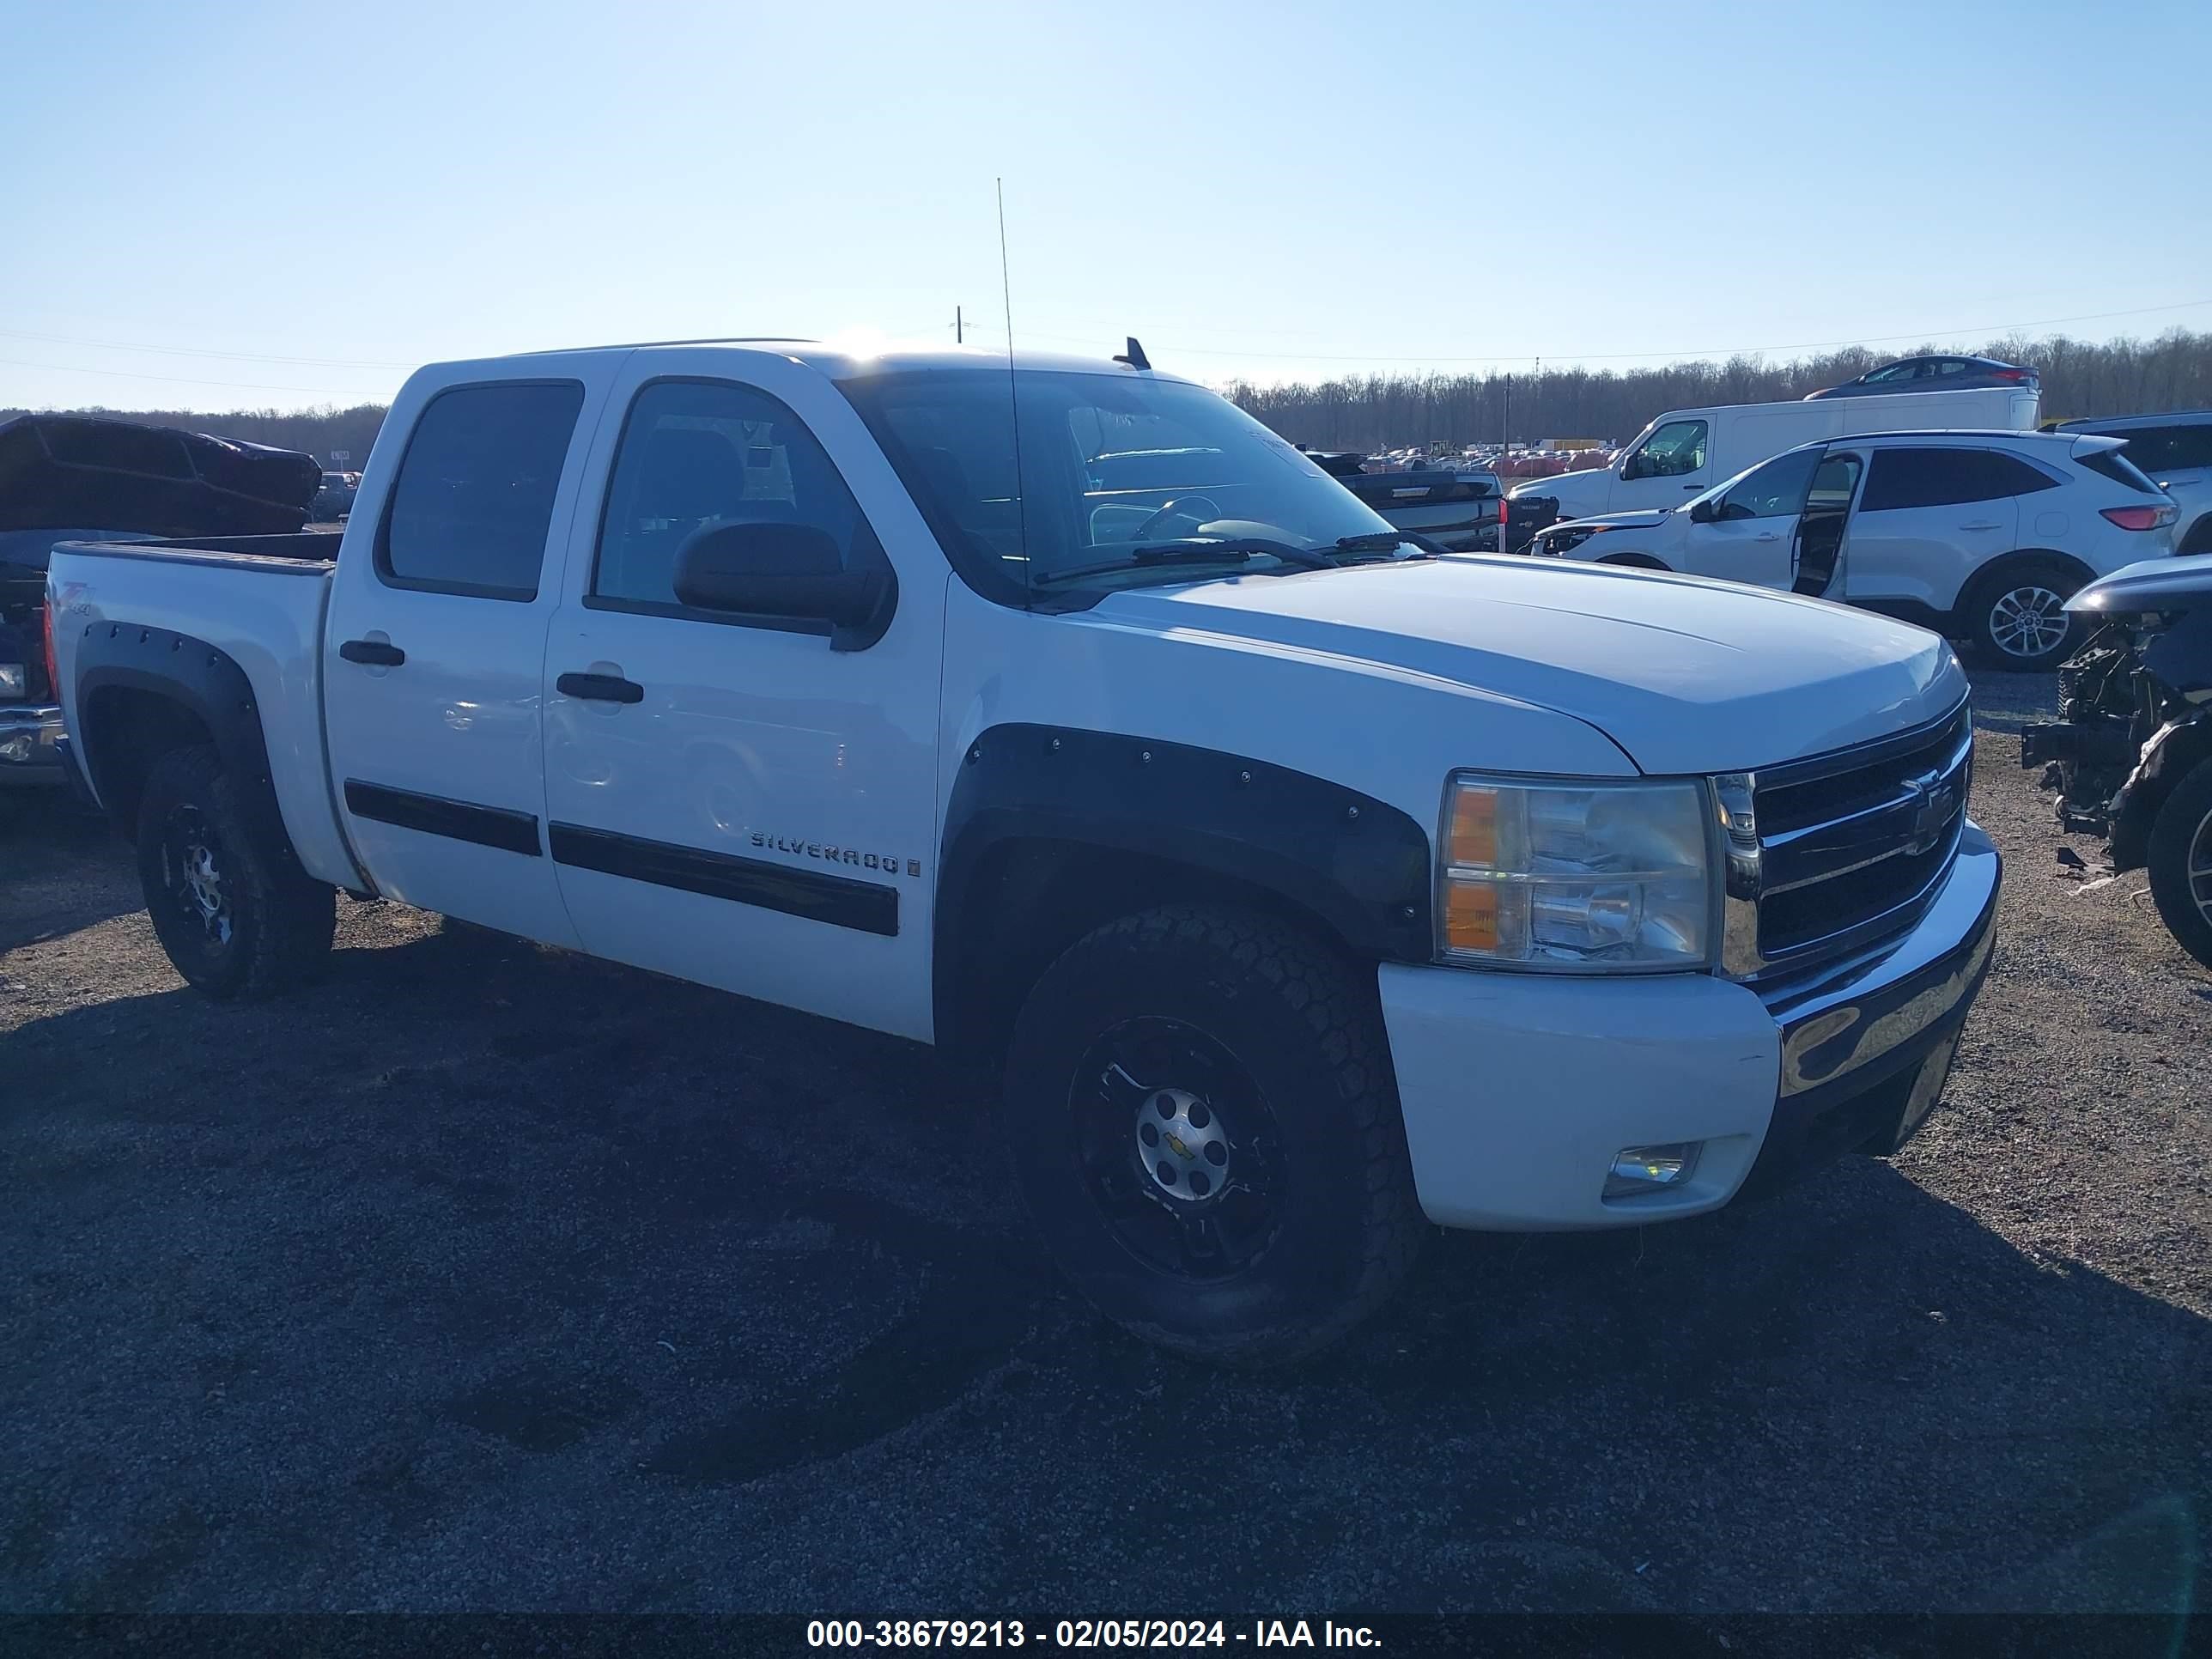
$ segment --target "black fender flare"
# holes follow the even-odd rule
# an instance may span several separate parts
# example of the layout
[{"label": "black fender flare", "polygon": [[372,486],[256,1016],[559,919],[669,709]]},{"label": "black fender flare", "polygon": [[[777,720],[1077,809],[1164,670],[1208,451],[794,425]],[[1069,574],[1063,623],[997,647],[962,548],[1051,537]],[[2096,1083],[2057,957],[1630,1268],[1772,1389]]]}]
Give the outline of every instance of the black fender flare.
[{"label": "black fender flare", "polygon": [[[128,756],[112,732],[104,732],[98,713],[101,691],[120,689],[160,696],[185,708],[209,732],[226,770],[243,783],[242,797],[257,830],[265,832],[295,866],[297,861],[275,796],[256,696],[248,675],[228,653],[199,638],[143,624],[88,623],[76,655],[76,706],[83,729],[78,735],[77,753],[103,805],[114,818],[124,799],[136,797],[121,785],[120,770]],[[127,836],[136,824],[118,823]]]},{"label": "black fender flare", "polygon": [[956,1030],[963,970],[995,925],[988,874],[998,856],[1020,842],[1136,856],[1266,893],[1316,920],[1352,954],[1376,961],[1432,961],[1434,866],[1430,831],[1401,809],[1363,793],[1304,772],[1228,752],[1141,737],[1030,724],[1007,724],[988,729],[969,744],[950,794],[942,834],[935,913],[936,998],[940,1033]]}]

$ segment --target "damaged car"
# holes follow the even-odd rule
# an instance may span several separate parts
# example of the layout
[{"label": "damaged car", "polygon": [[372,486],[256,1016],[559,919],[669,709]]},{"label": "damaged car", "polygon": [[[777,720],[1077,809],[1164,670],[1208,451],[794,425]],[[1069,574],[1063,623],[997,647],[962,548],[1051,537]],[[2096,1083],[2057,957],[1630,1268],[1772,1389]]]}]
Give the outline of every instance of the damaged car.
[{"label": "damaged car", "polygon": [[323,475],[315,460],[303,453],[187,431],[103,417],[29,413],[0,423],[0,818],[23,790],[58,787],[65,781],[64,719],[49,674],[50,647],[43,635],[47,566],[52,548],[64,541],[286,533],[300,531]]},{"label": "damaged car", "polygon": [[2022,731],[2021,764],[2045,769],[2044,784],[2061,790],[2057,809],[2064,829],[2106,837],[2116,872],[2145,868],[2160,916],[2180,944],[2198,961],[2212,968],[2212,554],[2156,559],[2128,567],[2077,592],[2066,607],[2089,632],[2084,645],[2058,668],[2061,720],[2028,724]]}]

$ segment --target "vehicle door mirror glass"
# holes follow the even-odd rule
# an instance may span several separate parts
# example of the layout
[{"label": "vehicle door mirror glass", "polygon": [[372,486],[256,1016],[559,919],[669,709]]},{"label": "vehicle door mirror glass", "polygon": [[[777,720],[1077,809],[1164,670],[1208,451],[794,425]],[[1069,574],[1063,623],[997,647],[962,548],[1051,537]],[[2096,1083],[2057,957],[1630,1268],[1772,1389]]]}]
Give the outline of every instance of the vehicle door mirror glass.
[{"label": "vehicle door mirror glass", "polygon": [[830,623],[833,647],[850,649],[880,637],[896,591],[888,567],[847,569],[834,538],[816,526],[785,522],[742,522],[711,526],[695,534],[677,556],[673,586],[678,601],[686,607],[748,617]]}]

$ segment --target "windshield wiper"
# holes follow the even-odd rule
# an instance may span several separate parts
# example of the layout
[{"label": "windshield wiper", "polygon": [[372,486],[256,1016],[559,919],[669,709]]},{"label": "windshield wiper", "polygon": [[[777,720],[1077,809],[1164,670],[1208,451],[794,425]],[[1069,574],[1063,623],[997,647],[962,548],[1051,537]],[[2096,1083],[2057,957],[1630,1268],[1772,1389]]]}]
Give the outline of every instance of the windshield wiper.
[{"label": "windshield wiper", "polygon": [[1263,538],[1188,538],[1132,547],[1122,558],[1053,571],[1031,580],[1034,586],[1131,570],[1175,565],[1201,565],[1212,563],[1243,563],[1259,556],[1269,556],[1301,569],[1335,568],[1335,562],[1320,551]]},{"label": "windshield wiper", "polygon": [[1413,531],[1392,530],[1339,538],[1334,544],[1335,550],[1348,552],[1369,552],[1389,553],[1401,544],[1412,545],[1425,555],[1442,556],[1449,551],[1442,545]]}]

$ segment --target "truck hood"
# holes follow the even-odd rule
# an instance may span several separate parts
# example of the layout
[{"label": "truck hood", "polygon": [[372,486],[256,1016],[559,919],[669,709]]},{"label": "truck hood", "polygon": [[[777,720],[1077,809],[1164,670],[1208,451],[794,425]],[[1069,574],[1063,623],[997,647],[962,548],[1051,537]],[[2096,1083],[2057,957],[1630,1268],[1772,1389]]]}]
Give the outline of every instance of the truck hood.
[{"label": "truck hood", "polygon": [[[1966,681],[1948,643],[1926,629],[1819,600],[1660,572],[1510,557],[1447,557],[1281,575],[1255,575],[1115,592],[1091,611],[1096,620],[1146,629],[1224,635],[1429,676],[1571,715],[1605,732],[1646,774],[1692,774],[1751,769],[1875,738],[1942,717],[1966,695]],[[1469,741],[1469,763],[1480,762],[1479,732]]]}]

